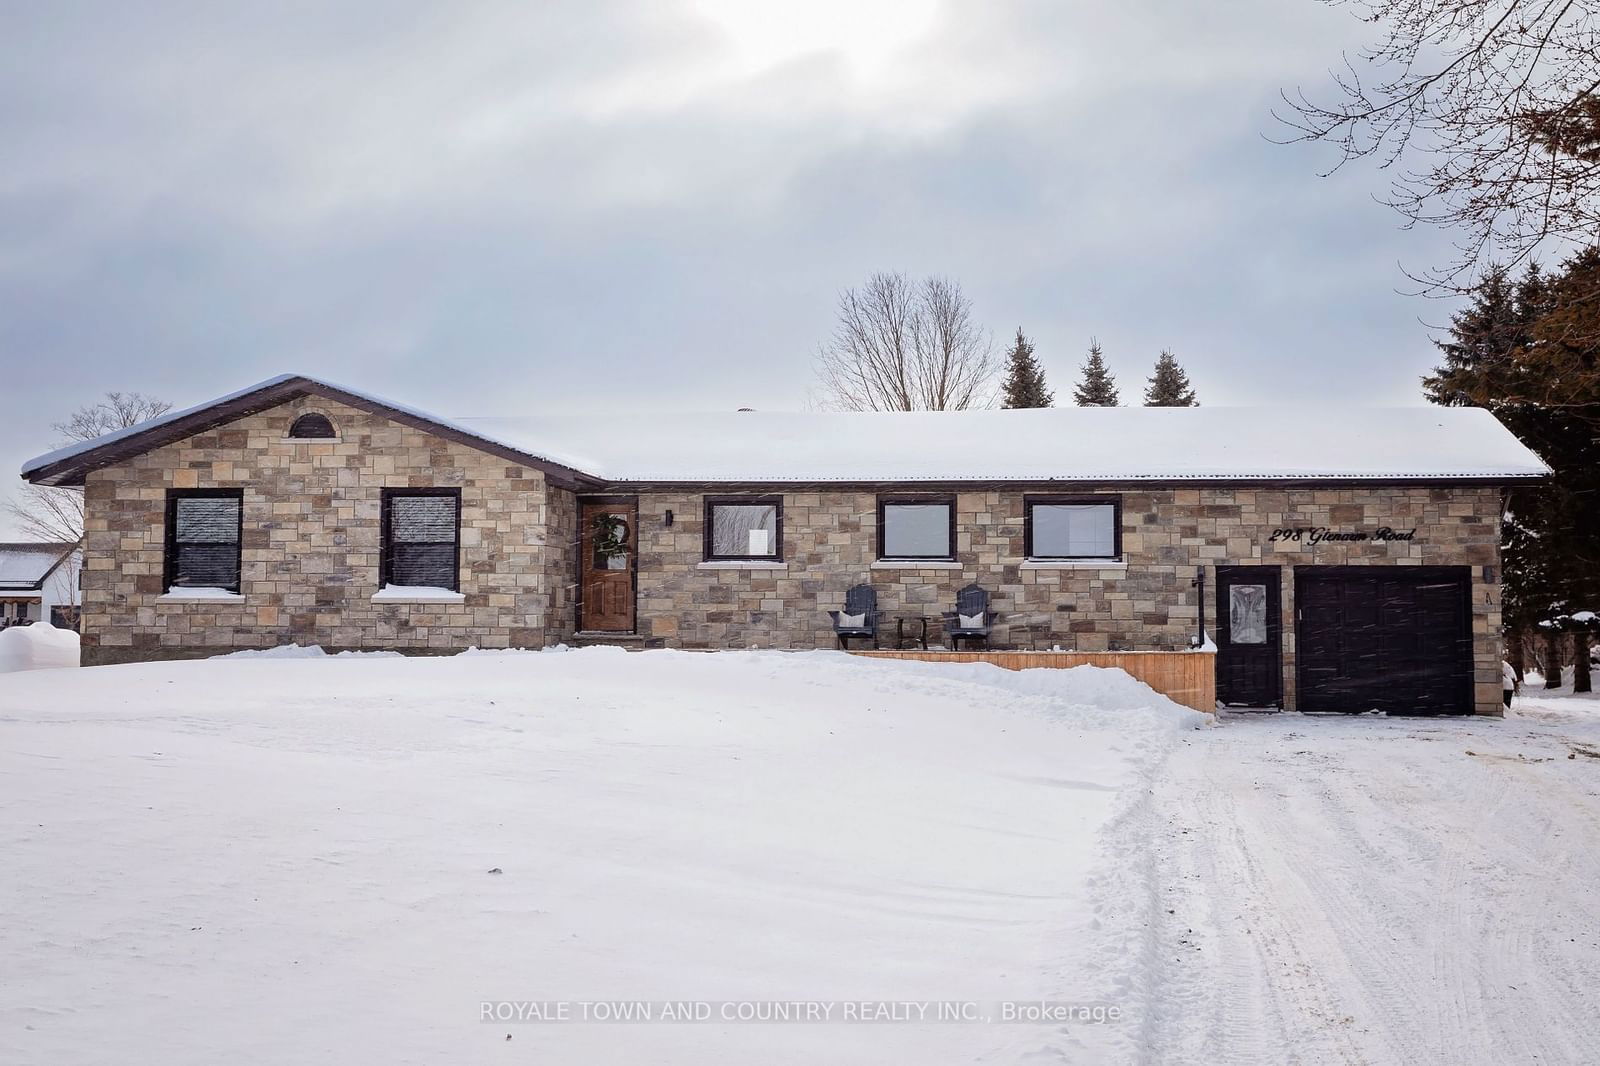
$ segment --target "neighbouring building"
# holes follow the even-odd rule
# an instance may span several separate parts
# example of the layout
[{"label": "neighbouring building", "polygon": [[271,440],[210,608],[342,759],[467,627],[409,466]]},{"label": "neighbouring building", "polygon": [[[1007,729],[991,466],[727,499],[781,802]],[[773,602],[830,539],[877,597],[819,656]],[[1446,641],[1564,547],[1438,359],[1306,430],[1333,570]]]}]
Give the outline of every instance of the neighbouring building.
[{"label": "neighbouring building", "polygon": [[1322,709],[1495,713],[1500,706],[1499,527],[1505,486],[1549,471],[1487,412],[1471,409],[1079,409],[876,414],[725,412],[696,415],[605,415],[449,420],[303,376],[283,376],[185,411],[29,461],[22,474],[33,483],[84,487],[86,518],[81,638],[85,664],[206,655],[290,643],[437,654],[472,647],[538,647],[577,640],[673,648],[815,648],[835,645],[829,615],[852,585],[872,584],[884,615],[937,619],[969,582],[986,587],[999,614],[990,642],[998,647],[1095,651],[1185,648],[1215,638],[1219,696],[1229,702]]},{"label": "neighbouring building", "polygon": [[76,543],[22,542],[18,543],[0,543],[0,628],[29,624],[43,620],[61,628],[76,629],[78,623],[79,581],[82,555]]}]

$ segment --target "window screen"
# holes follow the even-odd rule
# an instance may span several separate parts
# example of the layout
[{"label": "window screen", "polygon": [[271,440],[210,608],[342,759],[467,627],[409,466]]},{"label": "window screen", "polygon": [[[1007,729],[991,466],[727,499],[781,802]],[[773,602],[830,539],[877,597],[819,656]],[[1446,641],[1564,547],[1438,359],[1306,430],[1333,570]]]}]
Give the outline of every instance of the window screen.
[{"label": "window screen", "polygon": [[1026,552],[1030,558],[1063,559],[1115,558],[1118,552],[1117,539],[1118,508],[1115,502],[1031,502],[1029,506],[1029,544]]},{"label": "window screen", "polygon": [[408,493],[390,492],[385,494],[384,567],[383,583],[387,585],[441,588],[458,592],[458,574],[459,494],[437,492]]},{"label": "window screen", "polygon": [[237,592],[240,587],[241,554],[240,535],[242,491],[175,492],[169,495],[166,586],[170,588],[212,587]]},{"label": "window screen", "polygon": [[887,559],[930,559],[945,560],[953,558],[952,529],[953,501],[883,502],[880,508],[880,557]]},{"label": "window screen", "polygon": [[777,559],[781,557],[780,534],[781,504],[775,500],[766,501],[746,500],[737,501],[713,500],[707,502],[707,541],[705,554],[708,559]]}]

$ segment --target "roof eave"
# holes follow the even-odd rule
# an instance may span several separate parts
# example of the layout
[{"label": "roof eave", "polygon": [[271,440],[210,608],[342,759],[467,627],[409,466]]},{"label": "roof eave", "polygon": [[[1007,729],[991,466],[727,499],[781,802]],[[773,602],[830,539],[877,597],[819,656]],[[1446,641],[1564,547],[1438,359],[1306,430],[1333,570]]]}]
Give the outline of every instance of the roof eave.
[{"label": "roof eave", "polygon": [[606,492],[659,492],[738,488],[771,488],[844,490],[899,485],[972,491],[1010,487],[1121,486],[1148,488],[1194,486],[1316,487],[1355,484],[1411,486],[1477,485],[1486,486],[1539,482],[1549,473],[1513,473],[1445,474],[1377,474],[1251,475],[1229,474],[1203,475],[1098,476],[957,478],[924,477],[868,478],[696,478],[607,480],[599,489]]},{"label": "roof eave", "polygon": [[69,546],[41,576],[35,587],[42,591],[44,583],[59,569],[80,549],[80,545],[75,543]]},{"label": "roof eave", "polygon": [[89,473],[276,406],[303,395],[319,395],[459,443],[520,465],[537,468],[555,483],[573,489],[599,484],[599,479],[578,470],[471,433],[461,429],[310,378],[293,376],[274,380],[263,387],[199,409],[190,414],[48,464],[22,471],[22,478],[34,484],[56,487],[81,487]]}]

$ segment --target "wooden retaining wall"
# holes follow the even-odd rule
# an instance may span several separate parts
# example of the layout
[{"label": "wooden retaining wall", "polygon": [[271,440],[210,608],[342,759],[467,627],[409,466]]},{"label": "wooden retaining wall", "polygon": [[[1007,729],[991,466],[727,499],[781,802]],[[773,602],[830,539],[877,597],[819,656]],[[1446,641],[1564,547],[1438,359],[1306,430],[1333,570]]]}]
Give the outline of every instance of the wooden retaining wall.
[{"label": "wooden retaining wall", "polygon": [[897,651],[859,651],[851,653],[865,656],[939,662],[985,662],[1008,669],[1059,668],[1087,665],[1121,669],[1180,704],[1210,714],[1216,709],[1215,654],[1211,652],[1136,651],[1132,652],[956,651],[901,650]]}]

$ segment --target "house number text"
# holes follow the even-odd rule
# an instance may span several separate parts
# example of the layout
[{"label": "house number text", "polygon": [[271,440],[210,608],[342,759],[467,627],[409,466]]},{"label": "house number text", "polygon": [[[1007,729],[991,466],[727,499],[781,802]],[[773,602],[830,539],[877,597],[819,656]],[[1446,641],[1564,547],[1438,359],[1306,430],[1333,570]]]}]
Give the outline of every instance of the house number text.
[{"label": "house number text", "polygon": [[1398,530],[1385,526],[1369,531],[1342,531],[1320,526],[1306,527],[1291,527],[1274,529],[1269,538],[1269,542],[1290,542],[1314,545],[1326,542],[1382,542],[1397,541],[1406,542],[1414,540],[1417,529]]}]

